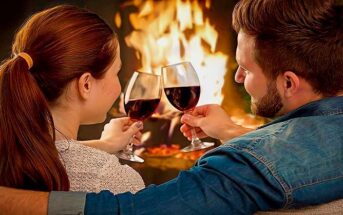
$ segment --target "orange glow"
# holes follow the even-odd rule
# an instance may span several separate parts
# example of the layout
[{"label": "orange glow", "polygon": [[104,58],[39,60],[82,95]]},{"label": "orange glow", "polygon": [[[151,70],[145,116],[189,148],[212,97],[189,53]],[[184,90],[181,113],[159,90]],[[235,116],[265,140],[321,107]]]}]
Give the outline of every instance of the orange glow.
[{"label": "orange glow", "polygon": [[138,8],[138,12],[129,14],[129,19],[134,29],[125,39],[126,44],[135,50],[137,58],[141,61],[141,71],[159,74],[162,66],[177,63],[183,61],[191,61],[198,74],[202,90],[200,99],[198,105],[209,103],[221,104],[223,97],[221,92],[224,82],[224,77],[227,70],[228,55],[216,51],[218,33],[214,26],[208,18],[204,17],[203,9],[209,9],[211,5],[210,0],[206,0],[205,5],[201,6],[197,1],[193,0],[184,1],[180,0],[158,1],[154,1],[150,0],[144,1],[135,0],[127,4],[134,5]]}]

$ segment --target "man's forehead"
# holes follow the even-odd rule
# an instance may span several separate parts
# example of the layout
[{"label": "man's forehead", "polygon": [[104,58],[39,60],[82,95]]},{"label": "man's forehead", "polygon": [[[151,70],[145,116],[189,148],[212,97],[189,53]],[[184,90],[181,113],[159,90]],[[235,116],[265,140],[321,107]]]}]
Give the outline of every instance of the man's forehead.
[{"label": "man's forehead", "polygon": [[253,37],[244,33],[240,31],[238,35],[238,42],[236,52],[236,59],[238,63],[245,63],[247,57],[252,58],[253,56],[253,49],[255,45],[255,41]]}]

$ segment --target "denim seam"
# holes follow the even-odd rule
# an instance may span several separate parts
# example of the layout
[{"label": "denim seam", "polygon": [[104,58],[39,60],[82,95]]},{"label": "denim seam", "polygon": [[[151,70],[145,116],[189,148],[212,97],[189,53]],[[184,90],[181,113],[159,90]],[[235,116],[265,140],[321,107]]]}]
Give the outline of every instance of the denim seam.
[{"label": "denim seam", "polygon": [[270,162],[269,162],[262,157],[247,149],[244,149],[242,150],[254,157],[263,164],[265,165],[272,175],[280,185],[283,189],[285,193],[286,201],[283,206],[283,208],[285,208],[290,204],[291,204],[293,200],[292,195],[292,191],[289,186],[285,183],[275,170],[271,164],[270,166]]},{"label": "denim seam", "polygon": [[[241,147],[236,145],[229,143],[231,144],[225,144],[218,146],[218,147],[211,150],[207,151],[202,155],[198,158],[196,163],[197,165],[199,161],[205,156],[210,153],[213,153],[220,150],[222,148],[232,148],[241,150],[243,148]],[[253,143],[255,140],[254,138]]]},{"label": "denim seam", "polygon": [[304,185],[299,186],[292,188],[292,191],[298,190],[298,189],[313,185],[318,184],[329,181],[338,179],[343,178],[343,176],[337,176],[339,177],[329,178],[331,179],[326,179],[318,181]]},{"label": "denim seam", "polygon": [[343,111],[341,110],[337,110],[335,111],[330,111],[324,112],[322,113],[328,116],[333,115],[338,115],[343,114]]},{"label": "denim seam", "polygon": [[[280,185],[284,191],[285,193],[286,202],[284,203],[283,208],[285,208],[290,204],[291,204],[293,200],[292,195],[292,191],[289,187],[281,178],[277,173],[274,168],[270,165],[270,162],[266,161],[263,157],[258,155],[254,153],[250,150],[246,148],[242,147],[239,147],[235,145],[224,145],[221,147],[231,148],[238,149],[236,150],[241,150],[249,154],[266,166],[271,173],[272,175]],[[261,140],[259,137],[258,139],[254,139],[253,145],[257,143],[257,141]]]}]

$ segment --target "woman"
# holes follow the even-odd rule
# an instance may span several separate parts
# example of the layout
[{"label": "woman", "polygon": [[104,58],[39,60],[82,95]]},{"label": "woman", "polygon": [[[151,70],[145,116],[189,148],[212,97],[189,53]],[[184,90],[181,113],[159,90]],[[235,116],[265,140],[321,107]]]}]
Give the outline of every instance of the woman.
[{"label": "woman", "polygon": [[103,189],[108,189],[114,192],[130,191],[134,192],[144,187],[143,179],[130,167],[121,165],[115,156],[94,148],[98,148],[111,152],[115,152],[125,147],[134,136],[139,137],[133,140],[138,143],[142,126],[141,122],[129,125],[129,118],[124,118],[113,120],[106,126],[99,141],[92,141],[82,144],[76,140],[78,129],[81,124],[99,123],[105,120],[106,114],[120,93],[121,89],[117,74],[121,66],[119,47],[117,37],[106,23],[96,15],[86,10],[71,6],[59,6],[37,13],[29,19],[16,35],[12,50],[13,57],[7,60],[1,65],[0,76],[0,185],[27,189],[46,190],[62,190],[99,191]]}]

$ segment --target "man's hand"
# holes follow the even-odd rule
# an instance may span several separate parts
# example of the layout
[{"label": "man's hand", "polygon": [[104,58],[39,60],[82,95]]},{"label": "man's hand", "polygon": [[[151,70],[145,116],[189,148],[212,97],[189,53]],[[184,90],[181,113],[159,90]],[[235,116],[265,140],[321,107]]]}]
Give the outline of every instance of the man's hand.
[{"label": "man's hand", "polygon": [[183,124],[180,129],[186,137],[190,140],[191,138],[191,129],[194,128],[199,138],[203,138],[208,136],[224,141],[228,140],[246,133],[253,130],[238,125],[233,122],[230,117],[219,105],[211,104],[197,107],[190,113],[182,116],[181,121]]}]

